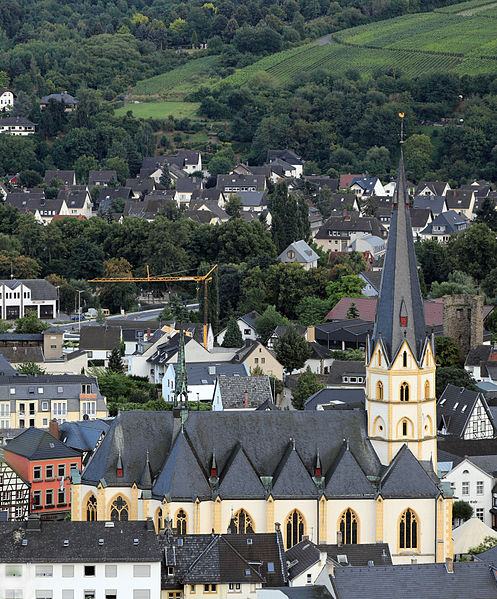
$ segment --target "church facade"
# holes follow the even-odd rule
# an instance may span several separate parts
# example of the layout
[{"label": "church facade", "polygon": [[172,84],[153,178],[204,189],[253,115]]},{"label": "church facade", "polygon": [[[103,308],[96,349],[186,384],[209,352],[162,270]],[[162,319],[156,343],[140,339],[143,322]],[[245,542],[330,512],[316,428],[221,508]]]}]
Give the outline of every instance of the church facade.
[{"label": "church facade", "polygon": [[158,531],[171,526],[181,534],[222,533],[230,527],[238,532],[273,532],[279,524],[287,549],[307,536],[316,543],[388,543],[394,563],[443,561],[452,555],[452,496],[449,486],[440,482],[436,475],[436,438],[435,365],[432,341],[426,337],[423,310],[414,254],[404,170],[401,159],[388,245],[374,331],[367,350],[366,410],[189,412],[185,408],[169,412],[124,412],[119,415],[83,472],[72,477],[72,520],[154,520]]}]

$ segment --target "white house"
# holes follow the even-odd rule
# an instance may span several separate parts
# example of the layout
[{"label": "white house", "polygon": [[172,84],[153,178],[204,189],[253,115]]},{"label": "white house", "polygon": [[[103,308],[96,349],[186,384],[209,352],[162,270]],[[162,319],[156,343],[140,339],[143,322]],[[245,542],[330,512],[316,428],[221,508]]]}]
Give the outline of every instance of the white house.
[{"label": "white house", "polygon": [[[492,526],[493,517],[490,510],[493,506],[493,497],[494,477],[492,472],[497,469],[497,456],[473,456],[462,460],[459,464],[455,465],[449,472],[442,477],[442,480],[449,482],[454,495],[454,501],[461,500],[468,502],[473,509],[473,515],[480,519],[488,526]],[[492,469],[490,472],[486,471],[490,467]]]},{"label": "white house", "polygon": [[7,88],[3,87],[0,87],[0,112],[5,112],[13,109],[15,96],[13,92]]},{"label": "white house", "polygon": [[0,318],[8,320],[13,320],[24,316],[33,310],[38,318],[45,319],[54,318],[56,314],[57,302],[57,290],[52,284],[43,279],[27,279],[19,280],[14,279],[10,280],[0,280]]},{"label": "white house", "polygon": [[278,261],[286,263],[292,263],[297,262],[303,266],[306,271],[317,267],[319,256],[303,239],[292,243],[278,256]]},{"label": "white house", "polygon": [[361,253],[368,252],[377,259],[386,253],[387,241],[375,235],[365,235],[361,233],[351,233],[350,238],[351,241],[347,247],[347,251],[356,251]]},{"label": "white house", "polygon": [[[237,324],[239,328],[244,342],[248,339],[256,341],[257,337],[255,324],[255,320],[261,316],[257,311],[251,311],[237,319]],[[222,345],[224,338],[227,329],[226,328],[219,332],[216,339],[218,344]]]},{"label": "white house", "polygon": [[30,135],[35,133],[36,124],[23,117],[9,117],[11,116],[0,119],[0,133],[4,133],[17,136],[25,136]]},{"label": "white house", "polygon": [[[44,521],[32,516],[26,522],[0,522],[0,591],[2,598],[9,599],[161,599],[161,553],[152,521],[116,521],[119,508],[117,500],[108,521],[101,522],[93,521],[86,522]],[[88,509],[94,509],[96,520],[97,500]]]},{"label": "white house", "polygon": [[378,178],[374,177],[355,177],[350,186],[350,190],[354,192],[358,197],[362,198],[366,198],[372,196],[382,196],[386,195],[385,190],[381,182]]}]

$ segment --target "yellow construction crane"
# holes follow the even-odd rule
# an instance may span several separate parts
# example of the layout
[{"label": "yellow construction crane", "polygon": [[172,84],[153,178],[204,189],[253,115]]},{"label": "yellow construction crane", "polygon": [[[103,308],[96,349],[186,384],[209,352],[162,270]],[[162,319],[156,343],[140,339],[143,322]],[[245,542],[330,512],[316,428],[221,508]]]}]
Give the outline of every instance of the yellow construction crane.
[{"label": "yellow construction crane", "polygon": [[207,350],[208,311],[208,282],[212,280],[212,273],[219,266],[216,264],[204,275],[179,276],[157,275],[150,275],[149,267],[147,264],[147,275],[143,277],[123,276],[125,277],[100,277],[89,280],[90,283],[141,283],[145,282],[149,283],[162,282],[195,282],[197,293],[203,281],[204,287],[204,304],[203,308],[204,316],[204,323],[203,332],[204,346]]}]

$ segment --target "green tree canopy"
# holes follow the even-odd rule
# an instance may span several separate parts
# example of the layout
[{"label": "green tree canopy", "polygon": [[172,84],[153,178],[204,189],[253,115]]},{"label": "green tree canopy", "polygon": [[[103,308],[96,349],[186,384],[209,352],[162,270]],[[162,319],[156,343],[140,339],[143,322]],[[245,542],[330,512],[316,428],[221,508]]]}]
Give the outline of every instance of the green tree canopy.
[{"label": "green tree canopy", "polygon": [[122,360],[120,347],[116,345],[112,350],[108,363],[108,370],[112,372],[120,373],[124,373],[124,365]]},{"label": "green tree canopy", "polygon": [[241,332],[236,319],[237,318],[231,317],[228,321],[226,332],[223,339],[222,346],[228,348],[238,348],[243,346],[243,340]]},{"label": "green tree canopy", "polygon": [[442,367],[461,367],[462,363],[462,356],[460,347],[451,337],[436,336],[435,339],[435,353],[437,362]]},{"label": "green tree canopy", "polygon": [[341,277],[338,281],[331,281],[326,287],[326,291],[329,297],[332,307],[334,307],[342,297],[361,297],[362,295],[361,290],[365,283],[361,278],[356,275],[346,275]]},{"label": "green tree canopy", "polygon": [[451,384],[459,387],[463,387],[470,390],[475,391],[479,390],[470,374],[466,370],[452,366],[447,367],[437,367],[436,374],[436,392],[437,398],[439,398],[448,384]]},{"label": "green tree canopy", "polygon": [[255,326],[258,337],[263,344],[266,344],[269,338],[275,330],[277,326],[285,326],[290,324],[289,320],[278,312],[277,311],[274,305],[269,305],[265,310],[262,315],[255,320]]},{"label": "green tree canopy", "polygon": [[38,319],[35,311],[28,311],[25,316],[20,318],[15,321],[16,328],[14,333],[35,334],[39,334],[50,327],[50,325]]},{"label": "green tree canopy", "polygon": [[453,506],[453,510],[452,512],[454,520],[461,520],[466,521],[470,519],[473,514],[473,507],[467,502],[463,500],[459,500],[454,502]]},{"label": "green tree canopy", "polygon": [[296,388],[292,393],[292,404],[295,409],[303,411],[306,400],[325,386],[320,384],[316,375],[311,370],[308,366],[303,373],[299,375]]},{"label": "green tree canopy", "polygon": [[278,361],[282,364],[287,373],[291,373],[295,370],[301,369],[311,354],[311,350],[305,338],[301,335],[293,328],[289,327],[275,342],[274,347]]}]

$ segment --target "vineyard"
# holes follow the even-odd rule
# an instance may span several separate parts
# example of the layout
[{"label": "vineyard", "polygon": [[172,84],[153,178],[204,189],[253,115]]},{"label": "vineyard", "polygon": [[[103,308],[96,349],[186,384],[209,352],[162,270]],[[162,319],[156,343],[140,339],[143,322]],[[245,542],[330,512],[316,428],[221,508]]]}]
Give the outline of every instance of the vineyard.
[{"label": "vineyard", "polygon": [[187,93],[189,88],[195,88],[200,78],[208,73],[217,61],[217,56],[207,56],[192,60],[170,71],[145,80],[139,81],[136,85],[133,91],[133,95],[145,95],[172,94],[181,88]]},{"label": "vineyard", "polygon": [[[320,70],[328,71],[332,75],[341,75],[350,70],[356,71],[362,76],[373,74],[380,70],[397,72],[410,77],[416,77],[422,74],[453,71],[460,74],[497,74],[497,39],[495,34],[497,26],[493,16],[497,16],[497,1],[473,0],[445,8],[441,11],[407,15],[385,21],[364,25],[336,33],[331,38],[330,43],[313,43],[272,55],[234,73],[222,81],[232,85],[245,85],[258,73],[265,72],[270,76],[274,83],[284,86],[292,82],[298,76]],[[470,10],[477,14],[465,16]]]}]

